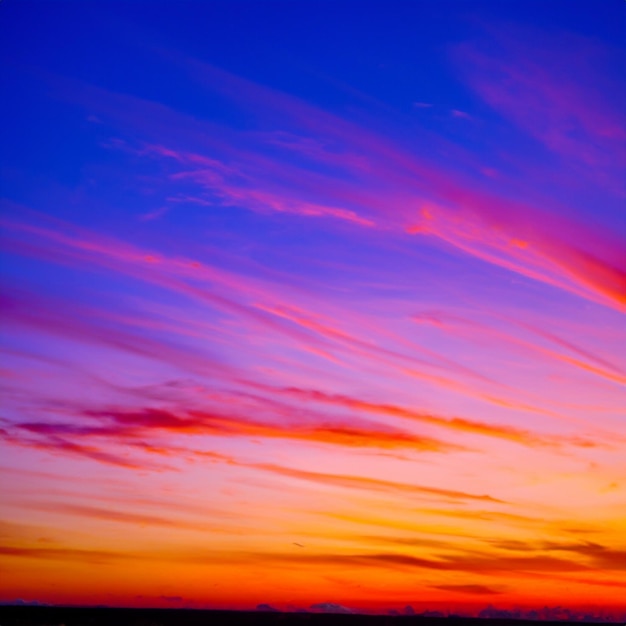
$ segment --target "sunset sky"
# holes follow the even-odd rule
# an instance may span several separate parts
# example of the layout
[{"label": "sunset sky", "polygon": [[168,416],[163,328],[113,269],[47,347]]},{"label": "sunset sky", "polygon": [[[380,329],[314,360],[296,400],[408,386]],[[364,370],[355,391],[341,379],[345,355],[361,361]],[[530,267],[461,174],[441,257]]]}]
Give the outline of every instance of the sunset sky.
[{"label": "sunset sky", "polygon": [[623,0],[451,1],[210,0],[190,2],[4,0],[0,5],[2,72],[1,228],[0,599],[70,604],[252,609],[262,602],[287,611],[330,602],[356,611],[425,610],[477,612],[486,606],[530,610],[554,605],[617,616],[626,614],[626,106]]}]

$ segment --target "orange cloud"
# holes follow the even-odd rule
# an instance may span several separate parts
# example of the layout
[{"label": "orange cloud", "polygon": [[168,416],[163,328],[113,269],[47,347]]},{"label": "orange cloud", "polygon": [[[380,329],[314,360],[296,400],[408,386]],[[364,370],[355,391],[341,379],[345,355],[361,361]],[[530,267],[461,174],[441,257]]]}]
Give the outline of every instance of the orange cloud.
[{"label": "orange cloud", "polygon": [[495,503],[503,503],[504,501],[489,495],[481,494],[473,494],[460,491],[408,484],[358,476],[351,476],[314,472],[283,467],[270,464],[254,464],[254,467],[285,476],[335,486],[393,493],[410,493],[456,500],[468,500],[487,501]]},{"label": "orange cloud", "polygon": [[[448,429],[477,434],[514,441],[527,446],[554,445],[568,440],[564,438],[543,436],[535,434],[529,431],[509,426],[490,424],[464,418],[445,418],[395,405],[374,403],[347,396],[335,394],[327,394],[321,391],[292,388],[271,388],[271,391],[283,393],[292,396],[378,414],[408,419],[443,427]],[[504,403],[505,406],[515,407],[517,405]],[[498,403],[497,399],[491,400]]]},{"label": "orange cloud", "polygon": [[433,588],[456,593],[460,593],[474,595],[496,595],[504,592],[500,589],[496,589],[485,585],[473,584],[447,584],[442,585],[432,585]]}]

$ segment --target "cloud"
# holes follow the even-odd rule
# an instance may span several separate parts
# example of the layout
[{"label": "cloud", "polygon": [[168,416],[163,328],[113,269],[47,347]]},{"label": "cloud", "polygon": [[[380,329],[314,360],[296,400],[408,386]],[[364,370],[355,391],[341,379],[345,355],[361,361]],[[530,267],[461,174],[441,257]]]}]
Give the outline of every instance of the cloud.
[{"label": "cloud", "polygon": [[[166,433],[184,436],[255,437],[290,440],[308,443],[355,448],[388,449],[406,449],[424,452],[446,452],[460,447],[433,438],[416,435],[399,429],[354,419],[350,423],[328,420],[312,413],[308,423],[290,421],[282,423],[254,421],[248,418],[203,410],[191,409],[177,413],[165,409],[149,408],[138,410],[109,409],[87,410],[75,407],[74,422],[24,422],[13,424],[5,440],[20,445],[88,457],[102,462],[129,468],[164,469],[165,465],[135,460],[132,456],[121,456],[104,451],[107,442],[129,446],[150,453],[168,454],[168,445],[150,443],[148,438]],[[209,452],[215,460],[229,460],[218,454]]]},{"label": "cloud", "polygon": [[260,559],[268,563],[289,563],[310,566],[343,567],[361,569],[366,566],[374,568],[398,570],[428,570],[446,572],[460,572],[501,575],[505,572],[515,571],[517,576],[532,577],[536,575],[553,574],[564,574],[594,571],[592,567],[572,560],[540,555],[517,557],[507,557],[469,552],[461,550],[458,554],[439,555],[434,558],[417,556],[405,553],[384,553],[370,552],[341,554],[335,553],[278,553],[249,555],[250,558]]},{"label": "cloud", "polygon": [[124,327],[109,319],[106,311],[86,305],[69,307],[67,302],[57,298],[45,297],[14,288],[3,290],[2,305],[6,313],[7,323],[37,330],[42,333],[57,335],[71,340],[105,346],[141,357],[169,363],[183,369],[205,374],[216,374],[220,371],[226,376],[229,372],[228,364],[216,362],[207,350],[202,352],[188,348],[182,349],[165,339],[158,340]]},{"label": "cloud", "polygon": [[310,481],[328,485],[392,493],[410,493],[433,497],[441,499],[486,501],[496,503],[503,503],[504,501],[486,494],[473,494],[460,491],[402,483],[360,476],[339,475],[301,470],[269,464],[255,464],[254,467],[292,478]]},{"label": "cloud", "polygon": [[[187,259],[169,258],[82,231],[76,233],[76,239],[42,227],[10,222],[12,228],[63,243],[61,251],[56,250],[53,258],[57,261],[65,254],[79,255],[81,267],[86,261],[161,286],[221,311],[253,329],[260,326],[311,352],[336,364],[338,351],[349,358],[366,358],[373,366],[394,367],[403,375],[417,378],[426,383],[498,406],[555,416],[549,411],[509,396],[520,393],[443,357],[418,347],[418,353],[425,357],[378,345],[359,336],[359,332],[349,333],[316,314],[293,305],[279,304],[272,305],[243,303],[239,301],[243,293],[248,300],[251,293],[262,301],[284,297],[260,282]],[[173,341],[157,341],[145,335],[144,329],[156,323],[148,317],[134,319],[130,316],[115,315],[92,307],[83,306],[79,316],[62,301],[13,291],[7,293],[8,318],[15,323],[76,340],[92,342],[132,353],[197,373],[241,379],[241,373],[217,357],[186,346],[183,350]],[[445,419],[434,423],[461,431],[506,438],[529,446],[574,443],[536,435],[518,428],[488,424],[463,418]],[[534,350],[617,381],[621,374],[587,364],[579,360],[542,349]],[[483,384],[494,386],[507,395],[497,395],[461,381],[457,377],[470,377]],[[165,327],[161,321],[157,327],[180,334],[191,327],[186,321]],[[233,292],[228,296],[219,294],[214,285]],[[206,282],[207,288],[199,289],[191,280]],[[447,376],[430,373],[433,368],[446,371]],[[370,410],[366,402],[359,408]],[[507,337],[493,333],[494,338]],[[149,268],[157,264],[158,271]],[[524,342],[512,340],[520,346]]]},{"label": "cloud", "polygon": [[460,593],[474,595],[494,595],[502,593],[502,591],[484,585],[476,584],[444,584],[442,585],[432,585],[433,588],[456,593]]},{"label": "cloud", "polygon": [[440,310],[421,312],[412,316],[412,320],[419,324],[427,324],[432,325],[451,336],[475,340],[480,338],[487,342],[500,344],[508,349],[517,348],[522,352],[527,353],[531,352],[535,356],[539,355],[549,361],[566,363],[587,372],[595,374],[609,380],[620,383],[626,382],[626,372],[621,368],[608,360],[588,349],[581,347],[570,341],[564,340],[556,334],[541,328],[536,324],[531,324],[526,321],[502,318],[502,321],[508,321],[514,326],[529,332],[538,337],[576,354],[584,359],[574,358],[568,355],[546,347],[536,340],[518,337],[512,332],[504,332],[491,325]]},{"label": "cloud", "polygon": [[[175,542],[204,531],[207,543],[247,549],[127,554],[89,549],[94,543],[62,549],[55,543],[7,546],[6,559],[124,565],[128,561],[189,563],[198,568],[237,564],[252,571],[307,571],[313,577],[338,568],[378,580],[409,577],[434,597],[455,594],[463,600],[499,593],[500,580],[547,581],[601,598],[618,595],[625,554],[611,536],[616,493],[598,487],[616,482],[619,436],[605,445],[604,425],[619,422],[616,384],[626,380],[617,349],[621,337],[612,325],[626,302],[623,236],[602,225],[605,213],[590,217],[577,210],[578,176],[566,193],[544,194],[532,176],[511,180],[510,155],[522,172],[539,153],[539,167],[562,160],[564,169],[584,163],[593,179],[612,178],[617,151],[609,103],[563,101],[564,96],[585,96],[552,79],[553,67],[510,47],[502,34],[503,58],[492,58],[471,44],[467,82],[501,115],[480,142],[505,129],[517,147],[527,145],[509,123],[536,140],[527,154],[483,156],[415,128],[416,111],[409,115],[415,135],[395,126],[397,118],[371,120],[351,110],[349,119],[193,60],[178,57],[173,61],[243,110],[245,123],[229,129],[142,99],[70,82],[56,85],[66,100],[82,103],[124,140],[109,141],[107,165],[138,163],[150,200],[133,202],[136,168],[122,173],[130,223],[108,223],[129,238],[107,236],[107,216],[82,188],[83,216],[100,214],[99,228],[90,229],[43,214],[55,210],[44,193],[41,214],[11,204],[2,219],[3,250],[18,260],[13,280],[30,280],[32,266],[52,278],[27,287],[0,289],[11,339],[33,355],[11,352],[3,383],[14,389],[0,435],[9,446],[22,446],[29,467],[53,462],[60,475],[45,484],[67,485],[67,472],[77,483],[34,503],[12,486],[19,514],[61,517],[89,533],[91,527],[149,535],[165,531]],[[259,515],[254,534],[240,528],[235,514],[222,525],[184,503],[195,496],[177,488],[186,475],[201,482],[210,474],[216,501],[244,520]],[[93,475],[110,477],[88,500],[75,500]],[[574,536],[560,520],[576,518],[575,527],[593,523],[594,534]],[[162,494],[160,503],[132,502],[132,492]],[[169,237],[190,220],[193,211],[193,239]],[[274,517],[283,511],[290,528],[278,538]],[[337,524],[362,531],[363,536],[337,537]],[[375,538],[363,532],[364,524],[393,536]],[[28,486],[45,479],[16,474]],[[385,520],[371,517],[383,500]],[[46,355],[62,352],[64,357],[53,364]],[[573,475],[582,467],[593,468],[581,478]]]},{"label": "cloud", "polygon": [[272,391],[300,398],[326,403],[388,416],[403,418],[443,427],[448,429],[504,439],[530,446],[545,445],[555,445],[560,439],[538,435],[526,430],[513,427],[486,423],[459,417],[447,418],[434,415],[429,413],[391,404],[377,403],[338,394],[328,394],[321,391],[289,387],[291,388],[271,388]]},{"label": "cloud", "polygon": [[0,553],[6,557],[67,562],[72,561],[94,564],[105,564],[126,561],[169,562],[205,564],[217,560],[223,564],[245,565],[249,567],[287,564],[313,568],[321,567],[352,568],[358,570],[369,567],[385,570],[418,570],[500,575],[504,572],[516,571],[516,576],[562,578],[565,582],[570,579],[566,575],[584,572],[590,575],[598,571],[592,567],[576,561],[549,556],[537,555],[514,557],[460,551],[456,554],[439,555],[435,557],[424,557],[403,553],[368,552],[356,553],[312,553],[302,551],[285,553],[271,552],[221,551],[217,550],[201,551],[186,551],[176,550],[153,552],[125,552],[87,549],[74,547],[36,547],[2,546]]},{"label": "cloud", "polygon": [[103,564],[112,562],[132,560],[135,556],[130,553],[117,552],[102,550],[96,550],[72,548],[37,548],[5,546],[0,546],[0,553],[6,557],[13,557],[42,560],[48,560],[65,562],[70,561],[74,561],[85,562],[95,564]]},{"label": "cloud", "polygon": [[[468,42],[455,48],[454,57],[471,87],[490,105],[540,142],[548,149],[568,160],[581,162],[587,167],[576,169],[581,175],[594,176],[603,169],[612,176],[616,176],[619,164],[626,164],[626,152],[623,142],[626,132],[620,113],[620,99],[603,99],[605,93],[619,94],[605,70],[611,51],[596,41],[577,34],[558,32],[545,32],[538,28],[506,24],[484,26],[489,38],[481,43]],[[488,41],[490,48],[488,53],[485,45]]]},{"label": "cloud", "polygon": [[[224,164],[226,158],[247,170],[247,186],[241,191],[229,187],[223,192],[236,194],[239,205],[254,210],[260,198],[282,210],[296,197],[309,204],[296,210],[313,215],[336,211],[350,222],[383,220],[385,230],[427,234],[476,258],[622,311],[626,305],[625,273],[621,239],[606,231],[556,214],[550,206],[544,207],[533,198],[526,202],[513,193],[508,197],[484,190],[482,183],[460,178],[452,168],[416,154],[399,141],[394,141],[373,130],[322,110],[299,99],[236,76],[205,63],[171,53],[180,67],[196,80],[244,109],[261,127],[258,134],[242,134],[199,121],[152,102],[66,81],[59,89],[72,102],[82,101],[91,109],[106,114],[119,125],[150,140],[172,145],[146,154],[179,162],[171,153],[178,153],[181,143],[200,154],[202,141],[211,163],[221,163],[217,170],[232,167]],[[507,103],[534,116],[523,128],[534,132],[537,118],[544,126],[549,118],[557,129],[568,128],[569,118],[574,119],[591,139],[613,137],[613,155],[620,138],[619,117],[614,113],[607,125],[599,124],[588,110],[578,107],[579,97],[569,97],[558,68],[569,45],[578,60],[584,57],[570,41],[562,51],[555,47],[558,62],[543,64],[531,50],[516,51],[509,65],[501,58],[462,48],[458,55],[481,77],[490,76],[487,84],[502,92],[509,76],[522,85],[521,96],[509,93]],[[333,172],[318,173],[309,164],[305,169],[278,155],[269,155],[257,138],[266,136],[262,120],[278,118],[282,122],[278,131],[300,137],[301,142],[313,137],[328,150],[317,150],[318,159],[338,147],[345,153],[362,155],[358,160],[347,159],[343,168],[335,160]],[[567,153],[584,152],[585,142],[575,141]],[[476,88],[488,99],[495,100],[480,84]],[[511,47],[510,40],[500,35],[499,44]],[[555,133],[564,144],[564,130]],[[537,107],[533,99],[546,102]],[[539,91],[529,89],[538,83]],[[216,174],[210,174],[214,186]],[[424,209],[432,217],[424,218]],[[489,64],[497,66],[492,73]]]},{"label": "cloud", "polygon": [[324,613],[342,613],[344,614],[353,613],[353,611],[341,605],[335,603],[327,602],[322,602],[310,606],[311,610],[318,611]]},{"label": "cloud", "polygon": [[193,522],[186,520],[145,514],[87,505],[52,502],[37,502],[26,505],[31,509],[94,519],[98,520],[143,526],[153,526],[174,529],[182,529],[204,532],[210,531],[214,532],[219,531],[218,526],[211,522]]},{"label": "cloud", "polygon": [[[482,259],[583,296],[587,295],[623,310],[626,303],[625,273],[620,252],[621,244],[607,233],[603,234],[603,246],[597,247],[595,253],[581,246],[594,242],[588,230],[585,238],[581,228],[574,244],[561,239],[562,234],[576,232],[575,224],[555,217],[538,208],[488,194],[468,185],[462,186],[443,170],[434,170],[429,164],[372,132],[309,105],[295,98],[255,84],[202,63],[186,60],[187,66],[192,73],[243,106],[254,100],[257,112],[278,111],[302,129],[322,137],[330,137],[367,155],[378,167],[378,176],[385,182],[410,176],[411,182],[406,181],[407,191],[415,193],[417,187],[431,194],[437,213],[420,225],[428,232]],[[510,240],[516,238],[533,243],[530,248],[522,249],[511,247]],[[532,224],[542,223],[546,226],[539,234]],[[499,233],[508,234],[508,238],[502,238]]]},{"label": "cloud", "polygon": [[603,570],[626,570],[626,550],[609,548],[594,542],[575,542],[571,543],[550,541],[527,542],[516,540],[498,540],[489,540],[490,544],[500,549],[528,553],[535,551],[540,553],[551,552],[561,552],[572,553],[586,558],[591,565]]},{"label": "cloud", "polygon": [[472,116],[470,115],[466,112],[461,110],[453,109],[452,108],[451,113],[452,117],[470,120],[472,119]]},{"label": "cloud", "polygon": [[128,457],[113,454],[93,445],[85,445],[70,441],[65,438],[49,434],[43,437],[35,438],[11,434],[0,436],[5,441],[11,444],[28,447],[50,452],[80,457],[106,464],[132,470],[141,469],[151,469],[155,471],[164,470],[166,466],[150,462],[138,462]]},{"label": "cloud", "polygon": [[[84,268],[86,264],[167,289],[255,327],[259,326],[278,334],[334,362],[338,361],[331,351],[367,359],[386,367],[410,366],[415,370],[425,367],[480,378],[478,374],[442,356],[412,345],[413,354],[383,346],[337,327],[328,319],[320,319],[320,315],[293,304],[291,293],[282,294],[284,286],[268,285],[188,259],[171,258],[65,224],[61,230],[5,219],[7,229],[30,236],[29,244],[12,240],[9,245],[21,253]],[[149,357],[166,359],[180,367],[201,371],[201,358],[188,348],[185,352],[178,351],[171,343],[159,346],[142,337],[112,327],[111,322],[133,322],[130,318],[117,315],[113,320],[101,310],[84,306],[76,323],[67,322],[77,315],[57,300],[13,291],[8,297],[7,306],[14,322],[71,337],[105,343]],[[354,313],[343,309],[340,316],[348,322]],[[138,320],[133,326],[143,329],[150,320]],[[179,334],[188,324],[168,327]],[[86,324],[85,319],[98,320],[98,324]],[[40,215],[29,212],[32,218],[45,219]],[[430,380],[437,383],[439,377],[433,375]],[[224,364],[224,374],[229,373],[228,366]],[[41,238],[39,247],[33,242]],[[199,280],[204,288],[196,287]],[[419,352],[427,358],[418,357]]]},{"label": "cloud", "polygon": [[51,606],[50,604],[36,600],[26,600],[20,598],[12,600],[4,600],[0,601],[0,606]]}]

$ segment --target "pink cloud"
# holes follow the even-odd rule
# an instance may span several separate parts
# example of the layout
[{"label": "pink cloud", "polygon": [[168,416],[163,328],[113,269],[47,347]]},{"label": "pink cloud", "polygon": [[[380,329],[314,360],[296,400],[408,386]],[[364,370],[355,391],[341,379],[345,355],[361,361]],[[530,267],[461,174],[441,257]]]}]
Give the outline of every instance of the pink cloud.
[{"label": "pink cloud", "polygon": [[[171,131],[161,134],[160,147],[145,153],[182,164],[194,158],[197,165],[177,174],[200,186],[199,202],[208,189],[223,201],[241,205],[252,210],[267,210],[313,217],[328,217],[361,226],[373,226],[382,232],[425,232],[468,255],[571,293],[623,310],[626,305],[623,243],[619,237],[557,215],[557,207],[543,206],[485,191],[486,179],[470,180],[447,165],[417,154],[407,141],[387,138],[374,130],[322,110],[299,99],[190,59],[178,58],[177,62],[197,79],[243,108],[260,125],[259,131],[244,133],[222,128],[181,115],[162,106],[121,95],[82,89],[80,97],[135,131],[143,131],[150,142],[166,123]],[[593,139],[612,141],[619,136],[608,112],[602,123],[592,121],[592,105],[577,105],[578,100],[565,90],[560,102],[549,87],[550,77],[541,76],[537,116],[546,108],[559,110],[558,104]],[[278,143],[316,162],[331,167],[326,171],[302,168],[277,154],[267,154],[267,121],[276,118],[282,122]],[[431,206],[436,219],[424,222],[423,206]],[[479,53],[470,51],[469,60],[476,64],[487,63]],[[198,138],[209,137],[202,150],[210,152],[211,156],[200,155]],[[276,124],[272,124],[273,141],[276,146]],[[508,83],[495,77],[494,86]],[[551,71],[549,62],[541,72]],[[486,68],[479,76],[490,75]]]},{"label": "pink cloud", "polygon": [[[454,55],[471,86],[490,105],[545,145],[550,150],[569,160],[582,162],[587,167],[577,170],[582,175],[597,176],[606,183],[606,175],[619,176],[618,169],[626,164],[626,127],[620,110],[626,103],[626,94],[620,85],[611,84],[603,70],[610,55],[608,50],[595,41],[576,35],[561,33],[544,33],[537,29],[525,29],[502,24],[500,28],[486,27],[491,38],[489,51],[479,44],[469,43],[461,45],[454,51]],[[602,95],[608,91],[615,93],[616,99],[612,102]]]}]

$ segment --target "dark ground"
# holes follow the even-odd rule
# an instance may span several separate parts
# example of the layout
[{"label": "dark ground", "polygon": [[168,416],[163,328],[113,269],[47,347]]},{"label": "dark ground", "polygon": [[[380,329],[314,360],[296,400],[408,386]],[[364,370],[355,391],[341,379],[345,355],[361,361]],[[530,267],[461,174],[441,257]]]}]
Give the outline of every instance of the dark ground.
[{"label": "dark ground", "polygon": [[[416,616],[402,616],[256,612],[216,611],[173,609],[134,609],[22,606],[0,606],[0,626],[204,626],[424,626],[537,626],[538,622],[522,620],[466,618],[457,617],[435,618]],[[539,622],[543,626],[553,626],[564,622]]]}]

